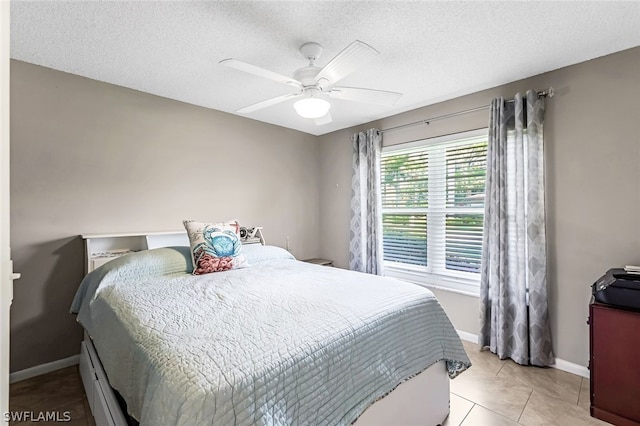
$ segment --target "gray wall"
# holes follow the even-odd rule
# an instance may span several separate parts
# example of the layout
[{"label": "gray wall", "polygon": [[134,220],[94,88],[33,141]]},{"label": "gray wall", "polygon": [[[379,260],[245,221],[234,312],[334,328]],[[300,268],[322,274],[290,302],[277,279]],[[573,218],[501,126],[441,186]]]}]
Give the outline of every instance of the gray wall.
[{"label": "gray wall", "polygon": [[314,136],[76,76],[17,61],[11,62],[11,237],[15,270],[23,274],[16,283],[11,315],[11,370],[15,371],[78,354],[82,331],[68,311],[73,295],[83,276],[83,244],[78,235],[84,233],[179,230],[185,217],[205,221],[238,218],[243,224],[264,226],[267,243],[284,246],[288,235],[292,250],[299,259],[318,255],[319,222],[318,143]]},{"label": "gray wall", "polygon": [[[78,233],[179,230],[183,219],[216,220],[236,217],[244,223],[264,225],[269,243],[283,246],[289,235],[294,254],[300,258],[319,256],[334,259],[338,266],[347,267],[351,165],[351,133],[373,127],[383,128],[488,104],[493,96],[512,97],[516,91],[553,86],[558,94],[548,101],[545,129],[549,267],[549,293],[555,352],[559,358],[586,366],[588,354],[588,330],[586,322],[591,283],[608,267],[640,262],[640,139],[635,128],[640,116],[640,47],[598,59],[317,138],[309,135],[12,60],[11,95],[11,207],[13,258],[23,278],[16,282],[11,320],[12,338],[11,371],[15,371],[77,354],[81,330],[67,310],[82,275],[83,248]],[[385,145],[485,127],[488,114],[484,111],[384,135]],[[477,298],[438,290],[437,295],[458,330],[478,333]]]},{"label": "gray wall", "polygon": [[[557,358],[587,366],[588,356],[588,327],[586,323],[591,284],[609,267],[640,263],[640,139],[638,131],[640,116],[640,47],[547,73],[514,83],[411,111],[361,126],[320,136],[320,217],[321,235],[320,256],[334,259],[338,266],[346,267],[348,263],[348,236],[350,207],[351,145],[349,138],[354,132],[374,127],[383,129],[410,122],[485,105],[495,96],[512,97],[516,92],[553,86],[557,96],[548,100],[545,124],[548,254],[549,259],[548,286],[554,348]],[[485,127],[489,124],[487,110],[408,129],[384,134],[382,144],[387,145]],[[479,330],[477,298],[438,290],[437,295],[457,329],[477,334]]]}]

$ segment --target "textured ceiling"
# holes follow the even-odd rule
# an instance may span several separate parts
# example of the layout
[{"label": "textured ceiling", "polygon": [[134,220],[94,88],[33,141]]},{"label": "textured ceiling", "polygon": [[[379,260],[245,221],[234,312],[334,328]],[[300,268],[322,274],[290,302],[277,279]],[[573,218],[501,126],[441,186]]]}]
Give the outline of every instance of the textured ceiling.
[{"label": "textured ceiling", "polygon": [[323,45],[326,51],[316,64],[322,66],[354,40],[359,39],[376,48],[381,54],[376,60],[342,80],[338,85],[372,88],[405,93],[394,107],[385,107],[331,99],[333,123],[319,126],[296,115],[291,101],[246,115],[250,118],[319,135],[495,86],[640,45],[640,2],[468,2],[330,1],[282,2],[278,1],[142,2],[30,2],[11,1],[11,56],[16,59],[182,101],[232,113],[241,107],[293,91],[287,86],[217,65],[221,59],[234,58],[286,75],[307,64],[297,48],[304,42],[314,41]]}]

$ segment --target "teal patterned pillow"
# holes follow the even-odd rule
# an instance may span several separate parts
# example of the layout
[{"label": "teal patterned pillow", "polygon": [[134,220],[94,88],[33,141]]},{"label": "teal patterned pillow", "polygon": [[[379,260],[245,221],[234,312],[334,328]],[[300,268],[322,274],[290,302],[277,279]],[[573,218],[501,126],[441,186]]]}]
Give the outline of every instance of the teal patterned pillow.
[{"label": "teal patterned pillow", "polygon": [[190,248],[193,265],[193,274],[198,275],[229,270],[248,266],[246,259],[242,253],[242,245],[239,234],[240,227],[237,221],[213,223],[206,223],[186,220],[182,222],[186,229],[190,242]]}]

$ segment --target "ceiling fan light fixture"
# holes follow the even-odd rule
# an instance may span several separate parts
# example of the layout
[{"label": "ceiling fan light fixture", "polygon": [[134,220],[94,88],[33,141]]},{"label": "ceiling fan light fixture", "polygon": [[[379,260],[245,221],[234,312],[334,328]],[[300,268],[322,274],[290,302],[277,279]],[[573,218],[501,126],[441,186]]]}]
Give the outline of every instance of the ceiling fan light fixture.
[{"label": "ceiling fan light fixture", "polygon": [[294,108],[299,115],[304,118],[309,118],[313,119],[322,117],[326,115],[332,105],[327,101],[323,99],[315,97],[308,97],[297,101],[293,104]]}]

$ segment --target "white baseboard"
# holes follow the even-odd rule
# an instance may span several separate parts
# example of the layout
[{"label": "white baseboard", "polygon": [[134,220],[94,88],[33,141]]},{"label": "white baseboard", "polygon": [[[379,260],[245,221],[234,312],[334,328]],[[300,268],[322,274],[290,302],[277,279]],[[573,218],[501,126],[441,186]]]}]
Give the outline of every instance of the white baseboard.
[{"label": "white baseboard", "polygon": [[[584,366],[567,361],[562,359],[556,358],[555,360],[555,364],[549,367],[554,368],[580,376],[586,378],[590,378],[590,372],[588,368]],[[456,331],[461,339],[477,344],[479,336],[471,333],[459,330]]]},{"label": "white baseboard", "polygon": [[14,372],[10,374],[10,383],[13,383],[27,379],[41,375],[71,366],[79,364],[80,358],[80,354],[55,361]]},{"label": "white baseboard", "polygon": [[461,339],[476,344],[478,343],[478,335],[477,335],[467,332],[459,330],[455,330]]},{"label": "white baseboard", "polygon": [[590,373],[589,369],[585,366],[570,362],[562,359],[556,358],[555,361],[555,365],[552,365],[551,367],[577,375],[589,379],[590,377]]}]

